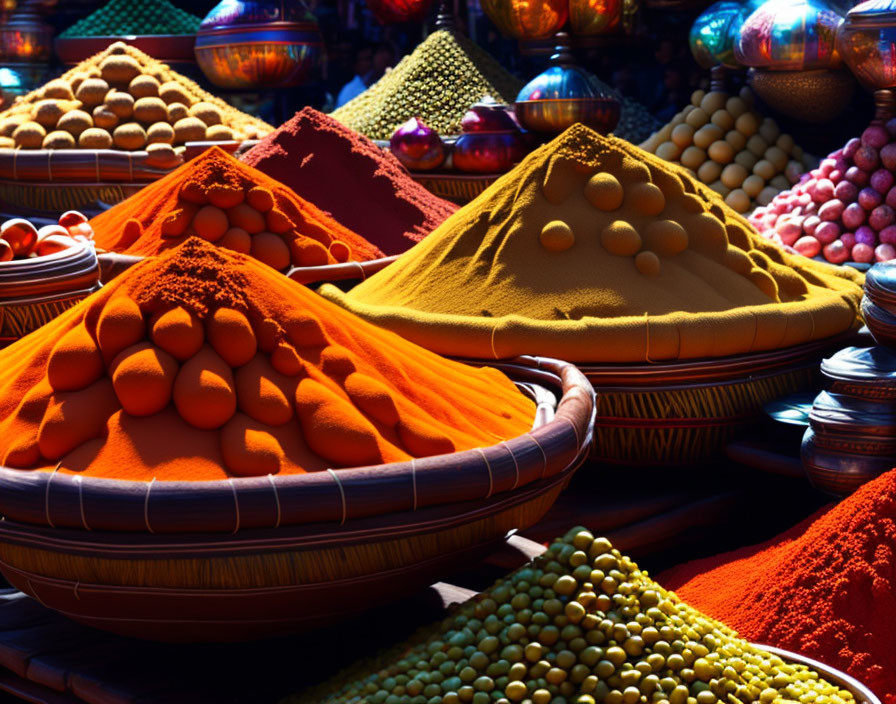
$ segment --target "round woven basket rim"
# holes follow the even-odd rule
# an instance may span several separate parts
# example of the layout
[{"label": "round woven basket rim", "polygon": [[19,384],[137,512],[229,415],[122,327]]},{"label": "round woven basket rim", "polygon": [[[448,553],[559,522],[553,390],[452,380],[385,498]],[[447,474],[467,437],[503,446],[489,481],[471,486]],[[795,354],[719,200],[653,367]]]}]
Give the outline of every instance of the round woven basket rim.
[{"label": "round woven basket rim", "polygon": [[403,462],[290,475],[270,475],[206,481],[134,481],[0,467],[0,514],[18,523],[89,530],[135,532],[195,532],[232,533],[238,530],[336,521],[341,525],[352,519],[500,496],[537,481],[567,472],[589,449],[594,422],[595,396],[591,385],[575,367],[559,360],[522,358],[505,368],[515,381],[535,379],[538,385],[550,381],[563,392],[552,419],[520,436],[492,446]]}]

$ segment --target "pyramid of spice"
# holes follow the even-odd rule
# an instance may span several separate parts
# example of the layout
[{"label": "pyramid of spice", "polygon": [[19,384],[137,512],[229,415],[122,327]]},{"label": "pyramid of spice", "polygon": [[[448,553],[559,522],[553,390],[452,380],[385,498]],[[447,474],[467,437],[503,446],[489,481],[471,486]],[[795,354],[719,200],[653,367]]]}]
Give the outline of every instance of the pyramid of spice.
[{"label": "pyramid of spice", "polygon": [[390,255],[402,253],[429,233],[456,210],[457,206],[435,196],[413,180],[394,156],[331,117],[307,107],[242,156],[242,161],[284,184]]},{"label": "pyramid of spice", "polygon": [[193,235],[231,250],[250,255],[282,272],[294,266],[315,266],[373,259],[383,256],[379,249],[343,226],[275,180],[237,160],[216,146],[91,220],[97,245],[104,249],[133,255],[152,256],[177,245]]},{"label": "pyramid of spice", "polygon": [[712,192],[681,169],[616,138],[602,136],[579,124],[535,151],[396,262],[345,294],[329,285],[320,292],[358,314],[439,353],[479,358],[499,358],[538,353],[572,361],[637,362],[721,356],[786,347],[842,333],[855,325],[862,291],[858,274],[788,254],[760,236]]},{"label": "pyramid of spice", "polygon": [[871,688],[887,704],[896,704],[896,573],[896,471],[891,471],[870,482],[832,508],[820,512],[789,531],[765,543],[677,567],[659,576],[659,581],[708,614],[725,621],[750,639],[798,652],[849,673]]},{"label": "pyramid of spice", "polygon": [[522,85],[495,60],[468,38],[447,30],[438,30],[427,37],[415,50],[368,89],[332,113],[333,117],[349,127],[372,139],[389,140],[396,128],[413,117],[418,117],[427,125],[441,134],[460,134],[461,120],[471,106],[488,96],[512,105]]},{"label": "pyramid of spice", "polygon": [[0,113],[0,146],[27,149],[115,149],[129,151],[165,149],[191,141],[240,141],[264,137],[274,129],[258,119],[236,110],[222,100],[207,93],[192,81],[133,47],[117,41],[100,53],[82,62],[58,78],[16,100],[11,107]]},{"label": "pyramid of spice", "polygon": [[492,445],[530,431],[535,407],[503,374],[492,369],[476,369],[442,358],[360,320],[249,257],[226,252],[194,238],[177,249],[137,264],[98,292],[36,332],[0,352],[0,456],[3,466],[134,480],[212,480],[235,476],[300,473],[400,461]]},{"label": "pyramid of spice", "polygon": [[733,96],[723,91],[706,92],[699,90],[692,95],[691,103],[640,146],[664,159],[678,163],[692,171],[698,179],[720,194],[731,207],[744,214],[758,204],[765,205],[780,191],[788,189],[813,162],[795,143],[790,135],[782,134],[772,118],[763,118],[755,109],[753,93],[745,87],[738,96]]},{"label": "pyramid of spice", "polygon": [[194,34],[198,31],[201,19],[177,7],[167,0],[112,0],[104,6],[68,28],[59,36],[64,37],[97,36],[150,35],[185,35]]},{"label": "pyramid of spice", "polygon": [[852,703],[855,698],[804,665],[791,664],[746,642],[727,626],[710,619],[657,584],[629,558],[613,548],[610,542],[578,527],[551,545],[545,553],[459,607],[442,622],[418,632],[411,640],[338,676],[337,681],[287,703],[350,704],[391,704],[401,702],[450,704],[490,702],[540,704],[649,704],[653,702],[675,704],[732,704],[801,702]]}]

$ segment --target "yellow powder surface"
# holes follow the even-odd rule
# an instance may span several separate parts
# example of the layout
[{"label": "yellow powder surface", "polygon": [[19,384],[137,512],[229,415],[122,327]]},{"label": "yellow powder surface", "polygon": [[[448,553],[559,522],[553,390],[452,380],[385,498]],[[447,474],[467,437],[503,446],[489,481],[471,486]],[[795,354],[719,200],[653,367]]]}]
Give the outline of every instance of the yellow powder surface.
[{"label": "yellow powder surface", "polygon": [[856,326],[862,275],[788,254],[766,242],[714,193],[680,169],[626,142],[577,125],[534,152],[397,261],[346,294],[327,284],[319,292],[358,315],[439,353],[480,358],[501,358],[524,354],[550,355],[572,361],[637,362],[714,357],[782,348],[835,335]]},{"label": "yellow powder surface", "polygon": [[119,479],[199,481],[270,474],[293,474],[401,461],[493,445],[531,430],[535,406],[504,374],[489,368],[478,369],[445,359],[356,317],[246,255],[231,254],[195,237],[178,248],[139,263],[104,288],[37,331],[0,352],[0,463],[18,469],[60,472]]}]

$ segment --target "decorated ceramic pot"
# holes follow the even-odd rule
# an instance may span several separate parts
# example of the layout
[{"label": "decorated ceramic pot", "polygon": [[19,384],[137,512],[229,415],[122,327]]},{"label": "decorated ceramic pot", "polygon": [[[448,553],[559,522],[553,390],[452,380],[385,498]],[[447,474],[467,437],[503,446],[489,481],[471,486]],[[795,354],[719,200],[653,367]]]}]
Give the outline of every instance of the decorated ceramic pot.
[{"label": "decorated ceramic pot", "polygon": [[616,29],[620,24],[623,13],[623,0],[569,0],[569,20],[571,32],[575,35],[596,35]]},{"label": "decorated ceramic pot", "polygon": [[835,68],[843,62],[836,46],[836,35],[844,17],[836,7],[822,0],[768,0],[746,18],[741,26],[738,39],[734,46],[735,60],[746,66],[775,70],[793,71]]},{"label": "decorated ceramic pot", "polygon": [[520,161],[526,153],[525,138],[516,122],[508,111],[508,106],[492,102],[482,102],[472,107],[466,114],[461,122],[463,133],[455,143],[453,154],[453,166],[460,171],[478,173],[502,173],[508,171],[512,165]]},{"label": "decorated ceramic pot", "polygon": [[579,121],[603,134],[610,133],[619,121],[621,104],[610,89],[599,81],[595,75],[574,64],[565,36],[562,32],[558,37],[557,53],[552,56],[552,66],[529,82],[519,93],[515,105],[515,111],[520,124],[530,131],[549,134],[560,133]]},{"label": "decorated ceramic pot", "polygon": [[420,22],[425,18],[431,4],[431,0],[366,0],[367,6],[380,23],[387,25],[406,22]]},{"label": "decorated ceramic pot", "polygon": [[52,51],[53,28],[42,20],[39,14],[28,6],[12,13],[9,17],[0,22],[0,58],[5,64],[9,62],[45,62],[49,61]]},{"label": "decorated ceramic pot", "polygon": [[305,82],[321,62],[324,51],[323,39],[315,18],[301,0],[222,0],[203,20],[196,38],[195,52],[197,62],[208,80],[218,86],[233,89],[250,89],[294,86]]},{"label": "decorated ceramic pot", "polygon": [[837,48],[844,61],[863,85],[871,90],[896,87],[896,55],[893,50],[896,43],[896,0],[867,0],[850,9],[837,34]]}]

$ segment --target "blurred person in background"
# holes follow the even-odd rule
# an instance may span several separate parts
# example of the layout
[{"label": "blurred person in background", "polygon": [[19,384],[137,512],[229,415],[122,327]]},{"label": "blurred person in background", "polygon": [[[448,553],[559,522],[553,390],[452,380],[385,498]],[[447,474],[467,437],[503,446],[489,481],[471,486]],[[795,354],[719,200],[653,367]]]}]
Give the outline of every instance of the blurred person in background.
[{"label": "blurred person in background", "polygon": [[390,43],[383,42],[375,46],[369,45],[362,45],[357,51],[355,61],[355,76],[343,86],[338,95],[336,102],[336,107],[340,107],[362,93],[383,76],[386,70],[395,64],[396,54],[395,50]]}]

